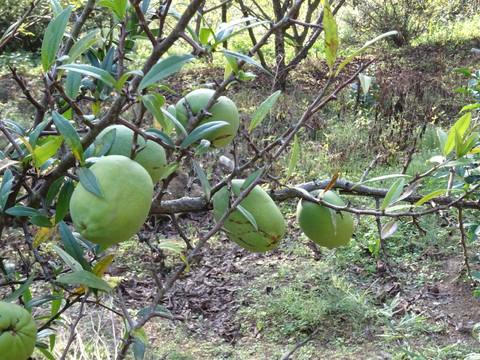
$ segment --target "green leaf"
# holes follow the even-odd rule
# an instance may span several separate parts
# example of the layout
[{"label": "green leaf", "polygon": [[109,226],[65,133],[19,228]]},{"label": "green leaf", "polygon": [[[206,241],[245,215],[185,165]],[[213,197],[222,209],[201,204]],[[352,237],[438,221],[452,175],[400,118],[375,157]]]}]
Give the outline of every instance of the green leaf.
[{"label": "green leaf", "polygon": [[206,137],[213,132],[218,129],[225,126],[229,126],[229,123],[225,121],[211,121],[201,125],[197,127],[185,138],[180,147],[182,149],[186,148],[198,140]]},{"label": "green leaf", "polygon": [[454,124],[450,130],[444,147],[443,152],[445,156],[449,154],[455,147],[457,137],[456,132],[457,132],[461,139],[467,130],[470,124],[471,118],[471,113],[466,113]]},{"label": "green leaf", "polygon": [[154,136],[160,139],[165,143],[173,148],[175,147],[175,145],[172,139],[166,134],[162,131],[154,128],[149,129],[145,130],[145,132]]},{"label": "green leaf", "polygon": [[10,295],[1,301],[10,302],[11,302],[15,300],[21,296],[24,292],[28,290],[30,286],[33,282],[35,275],[36,274],[32,274],[23,284]]},{"label": "green leaf", "polygon": [[267,114],[276,102],[281,93],[281,91],[279,90],[272,94],[264,101],[262,103],[258,108],[254,114],[250,123],[250,125],[249,132],[250,132],[261,123]]},{"label": "green leaf", "polygon": [[[171,128],[173,129],[173,126],[166,124],[165,117],[162,111],[162,107],[165,102],[165,97],[160,94],[152,92],[148,94],[141,96],[142,102],[147,109],[151,112],[155,119],[166,132]],[[171,122],[168,123],[171,124]]]},{"label": "green leaf", "polygon": [[68,71],[66,78],[66,83],[65,92],[69,98],[74,99],[77,97],[81,84],[81,82],[82,78],[80,73],[72,71]]},{"label": "green leaf", "polygon": [[65,251],[81,265],[83,269],[91,271],[91,267],[87,260],[84,257],[84,252],[82,247],[81,247],[69,228],[63,220],[59,224],[59,230],[65,250]]},{"label": "green leaf", "polygon": [[385,175],[377,177],[358,183],[351,188],[352,189],[360,185],[371,182],[380,181],[393,178],[402,177],[411,177],[411,176],[403,174],[387,174],[389,175]]},{"label": "green leaf", "polygon": [[63,65],[58,68],[61,69],[78,72],[84,75],[92,77],[102,81],[106,84],[112,86],[118,90],[122,89],[121,88],[113,76],[106,70],[89,65],[71,64]]},{"label": "green leaf", "polygon": [[324,38],[326,58],[327,66],[328,64],[330,71],[332,75],[333,71],[334,64],[337,58],[337,53],[339,44],[337,24],[336,23],[328,0],[324,0],[324,10],[323,25],[325,34]]},{"label": "green leaf", "polygon": [[65,251],[56,245],[53,245],[53,248],[59,255],[63,260],[68,267],[74,271],[79,271],[83,270],[83,268],[81,264]]},{"label": "green leaf", "polygon": [[41,123],[32,131],[31,131],[28,137],[29,142],[33,148],[34,147],[35,147],[42,132],[49,123],[49,121],[45,121]]},{"label": "green leaf", "polygon": [[386,208],[400,196],[403,190],[404,182],[405,182],[404,178],[400,178],[391,186],[385,197],[381,207],[380,208],[381,211],[385,210]]},{"label": "green leaf", "polygon": [[69,60],[65,63],[68,64],[73,63],[80,56],[91,46],[96,42],[95,38],[96,36],[100,31],[100,29],[94,29],[87,34],[75,43],[70,50],[68,54]]},{"label": "green leaf", "polygon": [[0,187],[0,212],[2,212],[5,208],[8,197],[11,192],[11,188],[13,184],[13,175],[10,169],[7,169],[3,175],[2,181]]},{"label": "green leaf", "polygon": [[258,230],[258,226],[254,217],[251,213],[240,205],[237,206],[237,210],[239,210],[247,219],[252,225],[255,229],[257,232]]},{"label": "green leaf", "polygon": [[472,149],[473,148],[476,146],[479,139],[479,134],[476,132],[474,132],[465,140],[462,148],[462,152],[460,155],[460,157],[462,157],[469,153]]},{"label": "green leaf", "polygon": [[203,27],[200,30],[199,35],[199,39],[201,44],[203,45],[207,45],[209,41],[210,36],[213,35],[213,31],[209,28]]},{"label": "green leaf", "polygon": [[193,162],[194,163],[194,167],[201,184],[206,196],[206,200],[208,201],[210,200],[211,192],[211,186],[202,167],[200,165],[195,159]]},{"label": "green leaf", "polygon": [[439,141],[440,147],[441,150],[444,151],[446,143],[448,136],[445,132],[440,129],[437,129],[437,137]]},{"label": "green leaf", "polygon": [[88,191],[95,195],[100,196],[98,197],[103,197],[103,194],[95,175],[90,169],[85,167],[82,167],[78,169],[78,173],[81,185]]},{"label": "green leaf", "polygon": [[59,15],[62,11],[63,9],[59,2],[56,0],[50,0],[50,4],[52,9],[52,11],[55,17]]},{"label": "green leaf", "polygon": [[70,16],[72,9],[71,5],[64,10],[53,19],[51,20],[46,29],[43,38],[42,46],[41,51],[42,67],[45,74],[53,64],[57,53]]},{"label": "green leaf", "polygon": [[124,20],[127,8],[127,0],[114,0],[113,2],[109,0],[103,0],[98,3],[98,6],[102,6],[108,8],[112,10],[119,20],[123,21]]},{"label": "green leaf", "polygon": [[399,32],[395,31],[390,31],[383,34],[382,34],[371,40],[366,42],[363,46],[363,47],[356,51],[351,55],[346,58],[339,66],[335,74],[335,77],[337,77],[339,73],[343,68],[345,66],[354,58],[358,55],[365,51],[365,50],[376,42],[388,36],[396,35]]},{"label": "green leaf", "polygon": [[184,127],[171,113],[164,109],[161,109],[161,110],[166,117],[167,118],[171,121],[180,132],[185,136],[187,136],[187,133]]},{"label": "green leaf", "polygon": [[55,224],[57,224],[63,220],[69,209],[70,199],[74,189],[74,185],[72,179],[67,179],[64,184],[59,194],[56,207],[55,218]]},{"label": "green leaf", "polygon": [[292,151],[290,159],[289,166],[285,181],[288,181],[295,168],[298,161],[299,150],[299,146],[297,136],[295,133],[294,138],[294,142]]},{"label": "green leaf", "polygon": [[[232,27],[230,30],[229,26],[224,27],[215,37],[215,40],[213,44],[211,44],[211,49],[216,49],[219,45],[240,34],[251,28],[267,23],[271,23],[268,20],[258,21],[242,27],[242,28],[234,32]],[[244,18],[236,21],[237,22],[242,22],[251,20],[253,18]],[[218,35],[221,38],[217,38]]]},{"label": "green leaf", "polygon": [[45,295],[45,296],[34,298],[28,302],[25,306],[26,309],[31,309],[31,308],[40,306],[48,302],[59,299],[63,299],[63,297],[58,295]]},{"label": "green leaf", "polygon": [[184,255],[183,255],[182,251],[184,248],[184,244],[176,241],[172,241],[166,240],[165,241],[161,241],[157,246],[160,250],[168,250],[173,252],[177,254],[184,262],[186,266],[186,271],[188,272],[190,271],[190,267],[188,261]]},{"label": "green leaf", "polygon": [[44,215],[38,210],[34,209],[30,207],[20,205],[18,206],[12,207],[6,210],[5,212],[10,215],[15,216],[24,216],[28,217],[40,215]]},{"label": "green leaf", "polygon": [[118,87],[121,88],[129,78],[133,75],[143,76],[144,75],[142,71],[140,70],[131,70],[122,75],[118,82]]},{"label": "green leaf", "polygon": [[71,285],[82,285],[88,288],[102,290],[100,291],[110,292],[113,290],[108,283],[104,280],[90,272],[86,270],[81,270],[73,273],[68,274],[61,276],[57,278],[57,282],[65,283]]},{"label": "green leaf", "polygon": [[257,67],[263,71],[265,73],[273,77],[273,74],[268,71],[262,65],[252,58],[246,55],[245,55],[235,52],[228,50],[224,49],[220,51],[221,53],[230,55],[234,57],[244,61]]},{"label": "green leaf", "polygon": [[[234,71],[236,75],[239,71],[238,64],[236,58],[230,55],[230,54],[225,53],[223,54],[229,66],[230,71]],[[227,71],[226,69],[225,74],[225,79],[227,75],[228,77]]]},{"label": "green leaf", "polygon": [[189,54],[182,55],[173,55],[165,59],[161,60],[151,68],[149,72],[145,76],[142,80],[139,85],[139,91],[144,89],[162,79],[174,73],[180,69],[185,63],[192,61],[195,57]]},{"label": "green leaf", "polygon": [[469,104],[471,105],[467,105],[463,107],[460,111],[460,113],[461,113],[466,110],[475,109],[480,108],[480,104]]},{"label": "green leaf", "polygon": [[175,162],[168,164],[166,168],[165,167],[164,178],[166,178],[167,177],[178,169],[181,165],[181,163]]},{"label": "green leaf", "polygon": [[425,196],[416,203],[414,207],[417,207],[430,200],[435,197],[446,193],[448,191],[446,190],[437,190],[435,191],[434,191]]},{"label": "green leaf", "polygon": [[116,134],[116,130],[115,128],[110,130],[103,136],[98,140],[95,141],[95,146],[93,156],[98,157],[100,157],[106,154],[110,149],[112,145],[115,140]]},{"label": "green leaf", "polygon": [[48,207],[50,207],[64,180],[64,178],[62,177],[57,179],[50,185],[50,186],[45,199],[47,208]]},{"label": "green leaf", "polygon": [[207,152],[211,145],[211,143],[210,141],[206,139],[202,139],[196,147],[195,150],[195,155],[197,156],[203,154]]},{"label": "green leaf", "polygon": [[247,189],[258,177],[263,170],[264,168],[264,166],[263,166],[248,176],[242,184],[240,188],[242,190]]},{"label": "green leaf", "polygon": [[77,132],[71,123],[64,117],[57,112],[53,110],[52,117],[54,122],[57,129],[63,137],[65,142],[81,165],[84,161],[83,148],[80,138]]},{"label": "green leaf", "polygon": [[34,167],[39,167],[49,160],[57,151],[61,145],[63,140],[62,136],[58,136],[38,147],[35,147],[33,155],[34,163]]},{"label": "green leaf", "polygon": [[49,218],[46,216],[42,214],[43,215],[36,215],[30,218],[29,221],[32,224],[38,226],[47,228],[51,228],[53,226]]}]

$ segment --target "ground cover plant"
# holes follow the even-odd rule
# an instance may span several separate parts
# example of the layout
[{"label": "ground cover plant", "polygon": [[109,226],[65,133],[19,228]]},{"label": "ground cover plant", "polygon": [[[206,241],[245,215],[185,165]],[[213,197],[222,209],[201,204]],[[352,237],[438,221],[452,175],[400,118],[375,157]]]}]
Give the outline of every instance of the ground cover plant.
[{"label": "ground cover plant", "polygon": [[[25,20],[39,10],[48,14],[39,54],[40,67],[28,74],[26,65],[5,64],[0,119],[0,245],[0,310],[9,306],[24,308],[21,318],[35,321],[36,344],[21,351],[10,345],[16,327],[0,325],[0,346],[11,359],[128,359],[210,359],[437,358],[475,358],[480,326],[479,297],[478,212],[479,167],[478,100],[480,73],[459,65],[452,76],[442,52],[425,62],[407,62],[422,52],[422,23],[407,37],[408,28],[373,35],[364,43],[342,46],[339,25],[349,26],[338,17],[346,1],[247,2],[227,1],[217,4],[196,0],[190,2],[112,1],[60,2],[53,0],[47,5],[35,0],[1,36],[0,52],[11,52],[18,32],[27,37]],[[394,50],[385,58],[374,52],[387,39],[401,35],[410,43],[419,38],[419,49]],[[428,70],[457,81],[457,95],[444,102],[442,88],[428,83]]]}]

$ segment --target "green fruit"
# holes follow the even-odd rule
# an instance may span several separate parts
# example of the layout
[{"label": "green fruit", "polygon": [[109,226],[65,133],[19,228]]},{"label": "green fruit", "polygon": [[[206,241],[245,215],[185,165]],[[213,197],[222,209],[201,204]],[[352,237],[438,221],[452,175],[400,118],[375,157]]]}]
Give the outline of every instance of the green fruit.
[{"label": "green fruit", "polygon": [[0,302],[0,358],[8,360],[25,360],[30,357],[34,350],[37,334],[37,328],[34,320],[29,312],[21,306],[12,303]]},{"label": "green fruit", "polygon": [[[303,199],[299,201],[297,208],[297,220],[301,229],[305,234],[309,238],[317,244],[323,246],[330,248],[335,248],[347,244],[353,234],[354,228],[354,223],[351,214],[347,212],[338,213],[327,207]],[[327,191],[322,199],[326,202],[338,206],[345,206],[344,203],[337,194],[332,191]],[[323,190],[315,190],[310,194],[313,196],[323,193]]]},{"label": "green fruit", "polygon": [[[216,102],[208,111],[213,116],[204,118],[198,125],[213,121],[225,121],[230,124],[214,131],[205,138],[211,142],[211,146],[217,148],[224,147],[232,141],[238,131],[239,125],[239,116],[237,107],[230,99],[225,96],[220,96]],[[198,89],[189,93],[177,103],[175,109],[177,119],[181,122],[184,127],[188,122],[188,112],[184,105],[186,100],[187,101],[193,114],[196,115],[201,111],[213,95],[214,91],[210,89]]]},{"label": "green fruit", "polygon": [[104,197],[98,196],[85,189],[81,182],[77,185],[71,197],[70,204],[70,211],[74,226],[84,238],[94,243],[102,245],[110,245],[130,239],[141,227],[148,215],[153,194],[153,184],[147,171],[140,165],[127,157],[119,155],[110,155],[102,158],[89,168],[95,175]]},{"label": "green fruit", "polygon": [[[253,216],[256,222],[258,228],[258,232],[250,221],[237,209],[229,215],[223,225],[228,237],[237,244],[246,249],[255,252],[263,252],[275,249],[284,235],[286,227],[285,221],[280,211],[274,202],[266,192],[259,186],[255,186],[249,194],[249,195],[239,204]],[[217,222],[227,210],[229,202],[230,193],[226,186],[213,195],[213,203],[214,216]],[[232,190],[235,195],[239,195],[244,180],[232,180]]]},{"label": "green fruit", "polygon": [[[136,156],[134,160],[145,168],[150,175],[154,184],[164,178],[167,166],[166,156],[164,148],[156,142],[147,139],[146,145],[143,137],[139,135],[137,138],[137,143],[139,148],[143,148]],[[111,125],[106,128],[100,133],[95,141],[95,145],[99,148],[106,134],[115,129],[115,137],[111,146],[107,153],[104,155],[122,155],[128,157],[131,155],[134,133],[134,131],[123,125]]]}]

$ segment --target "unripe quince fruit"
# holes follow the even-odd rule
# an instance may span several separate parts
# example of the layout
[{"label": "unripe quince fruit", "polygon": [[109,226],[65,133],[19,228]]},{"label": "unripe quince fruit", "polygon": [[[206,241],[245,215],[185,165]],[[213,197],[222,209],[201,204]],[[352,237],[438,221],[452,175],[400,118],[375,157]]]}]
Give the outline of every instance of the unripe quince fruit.
[{"label": "unripe quince fruit", "polygon": [[[354,231],[354,224],[352,216],[349,212],[344,212],[338,213],[334,210],[316,203],[301,199],[298,204],[297,209],[297,219],[300,227],[307,237],[319,245],[331,248],[335,248],[347,244]],[[322,199],[326,202],[338,206],[346,206],[341,199],[334,191],[327,191]],[[323,190],[316,190],[310,193],[313,197],[323,193]]]},{"label": "unripe quince fruit", "polygon": [[80,183],[76,187],[71,197],[70,204],[70,212],[73,223],[78,232],[86,239],[94,243],[102,245],[110,245],[130,239],[141,227],[147,218],[150,209],[153,192],[153,184],[148,173],[141,165],[125,156],[117,155],[111,155],[102,158],[89,168],[96,177],[104,197],[98,196],[90,192]]},{"label": "unripe quince fruit", "polygon": [[21,306],[12,303],[4,302],[0,302],[0,358],[8,360],[25,360],[30,357],[34,350],[37,334],[37,328],[34,320],[29,312]]},{"label": "unripe quince fruit", "polygon": [[[137,137],[137,144],[140,148],[144,148],[135,156],[134,160],[145,168],[150,175],[154,184],[163,179],[167,167],[166,154],[164,148],[159,144],[151,140],[147,140],[146,144],[143,137],[139,135]],[[94,144],[98,145],[104,136],[111,131],[115,129],[115,138],[109,150],[105,155],[122,155],[127,157],[131,156],[132,147],[134,135],[134,131],[123,125],[111,125],[104,129],[98,136]]]},{"label": "unripe quince fruit", "polygon": [[[279,209],[271,198],[261,187],[257,185],[252,190],[246,198],[239,204],[252,215],[256,222],[258,228],[258,232],[250,221],[237,209],[230,214],[223,225],[228,237],[237,244],[246,249],[255,252],[264,252],[275,249],[284,235],[286,227],[285,221]],[[217,222],[228,209],[230,193],[227,187],[224,187],[212,197],[213,203],[214,216]],[[231,181],[233,193],[238,196],[242,190],[241,187],[245,180],[236,180]]]},{"label": "unripe quince fruit", "polygon": [[[205,138],[211,142],[211,146],[217,148],[224,147],[232,141],[238,131],[239,125],[239,116],[237,107],[232,100],[225,96],[220,96],[212,107],[208,111],[213,116],[204,118],[198,125],[213,121],[227,121],[229,125],[224,126],[212,132]],[[184,127],[187,125],[189,119],[187,110],[184,105],[186,100],[187,101],[194,116],[201,111],[216,91],[209,89],[196,89],[177,102],[175,109],[177,119],[181,122]]]}]

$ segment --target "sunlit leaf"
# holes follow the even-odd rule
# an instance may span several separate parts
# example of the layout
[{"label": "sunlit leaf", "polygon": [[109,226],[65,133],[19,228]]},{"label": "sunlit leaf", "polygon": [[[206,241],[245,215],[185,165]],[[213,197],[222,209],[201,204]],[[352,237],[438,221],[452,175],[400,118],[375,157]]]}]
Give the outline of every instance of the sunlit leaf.
[{"label": "sunlit leaf", "polygon": [[324,9],[323,25],[325,34],[324,39],[326,58],[327,66],[328,64],[330,71],[330,75],[333,71],[333,67],[337,57],[337,52],[339,44],[338,37],[338,32],[337,25],[330,7],[330,4],[328,0],[324,0]]},{"label": "sunlit leaf", "polygon": [[403,191],[403,187],[405,182],[404,178],[400,178],[393,184],[392,185],[387,193],[381,206],[380,209],[382,211],[384,210],[400,196]]},{"label": "sunlit leaf", "polygon": [[149,72],[143,78],[139,85],[139,90],[142,90],[162,79],[166,77],[171,75],[177,71],[186,63],[192,61],[195,57],[189,54],[182,55],[173,55],[165,59],[161,60],[151,68]]},{"label": "sunlit leaf", "polygon": [[210,134],[218,129],[229,125],[229,123],[225,121],[210,121],[195,128],[183,141],[180,148],[184,149],[186,148],[195,142],[201,139],[206,137]]},{"label": "sunlit leaf", "polygon": [[396,231],[398,227],[398,221],[394,220],[392,220],[383,226],[381,230],[381,238],[384,239],[385,239],[393,235]]},{"label": "sunlit leaf", "polygon": [[241,214],[245,216],[255,229],[257,232],[258,230],[258,226],[256,221],[254,217],[250,212],[240,205],[238,205],[237,208],[237,210],[239,210]]}]

